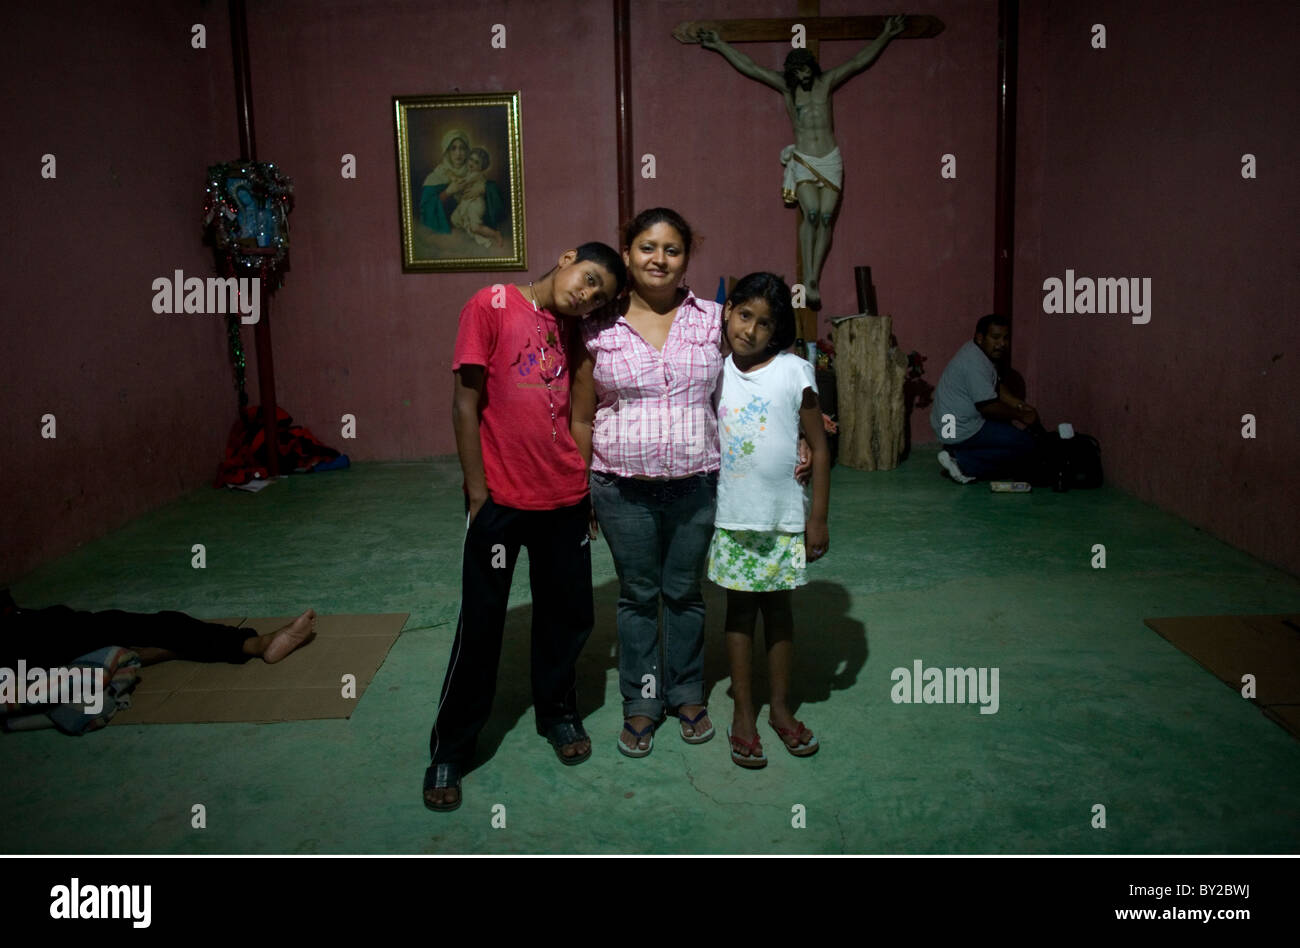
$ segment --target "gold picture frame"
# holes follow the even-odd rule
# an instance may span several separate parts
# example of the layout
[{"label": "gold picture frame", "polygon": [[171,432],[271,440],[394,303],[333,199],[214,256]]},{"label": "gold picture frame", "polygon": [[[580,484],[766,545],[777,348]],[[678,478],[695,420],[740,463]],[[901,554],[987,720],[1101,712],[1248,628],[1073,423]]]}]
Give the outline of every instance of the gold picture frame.
[{"label": "gold picture frame", "polygon": [[527,265],[519,91],[506,93],[393,96],[395,124],[403,270],[409,272],[526,270]]}]

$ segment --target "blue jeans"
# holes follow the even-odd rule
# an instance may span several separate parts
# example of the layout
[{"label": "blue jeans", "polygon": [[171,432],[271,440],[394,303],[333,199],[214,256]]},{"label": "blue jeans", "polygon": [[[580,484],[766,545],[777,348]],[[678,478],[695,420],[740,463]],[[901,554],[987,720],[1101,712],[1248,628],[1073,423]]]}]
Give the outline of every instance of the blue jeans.
[{"label": "blue jeans", "polygon": [[[707,553],[712,536],[716,503],[716,473],[668,481],[641,481],[592,472],[591,494],[599,525],[614,558],[620,584],[617,618],[620,645],[619,670],[624,717],[642,715],[658,721],[666,707],[704,704],[703,651],[705,608],[701,586]],[[660,661],[659,618],[661,598],[663,603],[662,666]],[[653,689],[647,688],[646,675],[654,676]]]},{"label": "blue jeans", "polygon": [[1037,463],[1037,442],[1031,431],[1019,429],[1010,423],[988,419],[973,437],[947,448],[963,474],[980,479],[1003,479],[1033,480]]}]

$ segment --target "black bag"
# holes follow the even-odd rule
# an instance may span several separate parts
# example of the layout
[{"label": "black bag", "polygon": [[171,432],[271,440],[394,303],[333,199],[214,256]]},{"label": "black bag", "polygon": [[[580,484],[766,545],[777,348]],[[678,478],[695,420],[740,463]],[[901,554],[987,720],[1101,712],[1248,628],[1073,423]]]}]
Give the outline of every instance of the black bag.
[{"label": "black bag", "polygon": [[1034,486],[1049,487],[1059,490],[1098,488],[1103,484],[1103,472],[1101,463],[1099,442],[1092,436],[1077,432],[1072,439],[1062,439],[1057,432],[1051,432],[1040,443],[1040,455],[1039,476],[1035,478]]}]

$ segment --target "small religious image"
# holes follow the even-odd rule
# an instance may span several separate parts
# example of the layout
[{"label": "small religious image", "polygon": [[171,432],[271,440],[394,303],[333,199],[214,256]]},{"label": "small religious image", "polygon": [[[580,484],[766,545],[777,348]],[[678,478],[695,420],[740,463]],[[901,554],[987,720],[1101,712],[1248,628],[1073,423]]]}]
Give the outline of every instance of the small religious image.
[{"label": "small religious image", "polygon": [[518,92],[475,95],[394,96],[403,267],[405,271],[492,270],[527,269]]},{"label": "small religious image", "polygon": [[225,189],[237,208],[234,231],[235,241],[239,247],[247,249],[276,247],[279,233],[275,210],[271,202],[256,195],[254,185],[245,177],[226,177]]}]

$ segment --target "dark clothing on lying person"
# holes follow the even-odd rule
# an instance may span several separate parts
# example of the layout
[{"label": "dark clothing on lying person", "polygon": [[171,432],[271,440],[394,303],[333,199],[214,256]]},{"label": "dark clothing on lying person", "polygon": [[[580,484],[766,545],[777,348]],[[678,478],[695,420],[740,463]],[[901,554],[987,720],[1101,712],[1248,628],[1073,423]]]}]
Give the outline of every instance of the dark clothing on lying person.
[{"label": "dark clothing on lying person", "polygon": [[30,667],[57,667],[66,665],[80,657],[112,645],[140,648],[157,648],[176,653],[177,657],[193,661],[243,663],[250,657],[243,652],[243,643],[256,634],[253,630],[203,621],[180,612],[168,611],[149,614],[110,610],[97,612],[81,611],[60,605],[37,609],[17,608],[5,592],[0,617],[0,667],[14,668],[20,658]]}]

